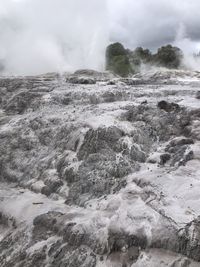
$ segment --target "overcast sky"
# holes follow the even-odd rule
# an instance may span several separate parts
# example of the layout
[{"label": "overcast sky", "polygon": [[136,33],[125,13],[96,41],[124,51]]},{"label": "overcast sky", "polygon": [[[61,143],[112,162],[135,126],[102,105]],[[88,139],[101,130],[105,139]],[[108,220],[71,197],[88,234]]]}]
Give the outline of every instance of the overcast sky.
[{"label": "overcast sky", "polygon": [[169,43],[175,44],[179,46],[187,53],[200,50],[200,0],[0,0],[0,59],[6,66],[6,71],[10,73],[23,74],[27,74],[38,73],[47,71],[72,70],[79,68],[92,68],[99,69],[103,68],[105,47],[109,42],[120,41],[128,48],[133,49],[138,46],[141,46],[155,50],[160,46]]},{"label": "overcast sky", "polygon": [[[109,7],[111,19],[111,37],[115,40],[120,39],[129,46],[132,47],[140,45],[154,49],[163,44],[172,43],[178,38],[187,40],[189,43],[189,38],[192,43],[190,49],[199,47],[200,33],[200,0],[124,0],[110,0]],[[113,4],[114,8],[111,8]]]}]

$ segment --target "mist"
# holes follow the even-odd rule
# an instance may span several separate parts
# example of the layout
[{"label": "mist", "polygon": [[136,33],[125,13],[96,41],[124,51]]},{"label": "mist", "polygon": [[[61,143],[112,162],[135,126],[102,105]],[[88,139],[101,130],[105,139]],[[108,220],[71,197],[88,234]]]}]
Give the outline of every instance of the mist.
[{"label": "mist", "polygon": [[142,0],[138,1],[132,0],[51,0],[0,0],[0,65],[4,65],[4,74],[15,75],[37,74],[56,71],[60,72],[67,71],[71,72],[78,69],[87,68],[98,70],[103,70],[105,65],[105,50],[107,45],[112,42],[120,42],[126,47],[132,50],[139,46],[150,49],[154,53],[158,47],[170,43],[178,46],[184,51],[185,57],[185,64],[194,69],[200,69],[200,65],[191,55],[200,51],[200,4],[199,0],[187,1],[189,0]]},{"label": "mist", "polygon": [[56,71],[73,71],[79,68],[89,68],[101,70],[104,68],[104,59],[105,49],[108,42],[107,13],[106,2],[97,0],[73,0],[75,1],[67,0],[28,0],[14,1],[8,0],[4,1],[0,0],[0,59],[3,63],[5,67],[5,73],[12,74],[33,74]]}]

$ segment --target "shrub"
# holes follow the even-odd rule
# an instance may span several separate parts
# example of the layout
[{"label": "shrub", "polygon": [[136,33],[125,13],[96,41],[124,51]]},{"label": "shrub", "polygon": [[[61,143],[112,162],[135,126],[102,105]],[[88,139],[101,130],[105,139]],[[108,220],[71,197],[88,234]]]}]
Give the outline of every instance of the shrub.
[{"label": "shrub", "polygon": [[127,50],[124,48],[122,44],[118,43],[114,43],[114,44],[109,45],[106,50],[106,69],[111,71],[120,76],[125,77],[129,75],[132,71],[131,66],[129,59]]},{"label": "shrub", "polygon": [[144,49],[141,47],[137,47],[133,52],[129,52],[129,56],[132,69],[136,70],[133,72],[139,72],[140,70],[141,64],[144,63],[144,64],[151,63],[152,57],[152,55],[149,49]]},{"label": "shrub", "polygon": [[174,47],[170,45],[166,45],[168,46],[164,46],[158,49],[157,54],[154,55],[154,60],[157,65],[169,68],[179,68],[181,64],[183,56],[182,50],[177,47]]},{"label": "shrub", "polygon": [[120,76],[125,77],[129,75],[140,71],[140,67],[142,63],[149,64],[166,67],[167,68],[180,68],[183,57],[183,52],[178,47],[174,47],[171,45],[167,45],[159,48],[156,54],[152,54],[149,49],[143,49],[142,47],[138,47],[133,51],[124,48],[122,44],[118,43],[115,43],[108,46],[106,50],[106,69],[111,71]]},{"label": "shrub", "polygon": [[123,77],[124,77],[128,76],[131,72],[131,68],[129,60],[127,56],[119,55],[121,56],[115,56],[111,61],[110,67],[109,69],[114,72],[114,73]]},{"label": "shrub", "polygon": [[149,49],[143,49],[142,47],[138,47],[133,51],[135,52],[133,52],[136,57],[138,57],[138,59],[144,63],[147,63],[151,61],[152,59],[152,55]]}]

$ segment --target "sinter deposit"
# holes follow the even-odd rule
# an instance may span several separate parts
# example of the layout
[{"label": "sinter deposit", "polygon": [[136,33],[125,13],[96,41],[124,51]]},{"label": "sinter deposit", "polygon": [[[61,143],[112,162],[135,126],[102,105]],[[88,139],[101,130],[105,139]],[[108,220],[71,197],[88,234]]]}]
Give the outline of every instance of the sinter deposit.
[{"label": "sinter deposit", "polygon": [[87,70],[83,70],[70,74],[59,75],[54,73],[31,77],[0,77],[0,267],[183,267],[200,267],[200,262],[200,72],[168,71],[163,70],[136,75],[131,78],[120,78],[109,73],[103,73]]}]

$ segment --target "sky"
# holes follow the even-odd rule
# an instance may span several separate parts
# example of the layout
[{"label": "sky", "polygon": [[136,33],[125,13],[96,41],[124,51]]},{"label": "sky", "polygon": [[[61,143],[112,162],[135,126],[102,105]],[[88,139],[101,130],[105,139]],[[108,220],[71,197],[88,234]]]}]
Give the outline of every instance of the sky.
[{"label": "sky", "polygon": [[104,68],[105,56],[105,48],[109,43],[118,41],[124,44],[125,47],[132,49],[142,45],[145,48],[150,48],[153,52],[162,45],[170,43],[179,46],[187,55],[200,50],[200,0],[0,0],[0,63],[5,66],[5,72],[9,74],[36,74],[44,72],[61,71],[72,71],[82,68],[90,68],[100,70]]},{"label": "sky", "polygon": [[[199,46],[200,34],[200,0],[121,0],[111,0],[110,3],[111,22],[112,23],[111,32],[112,39],[120,39],[129,46],[135,46],[139,45],[148,47],[152,49],[155,49],[165,43],[173,43],[179,34],[179,37],[192,40],[194,47]],[[111,8],[111,5],[115,2],[114,9]]]}]

